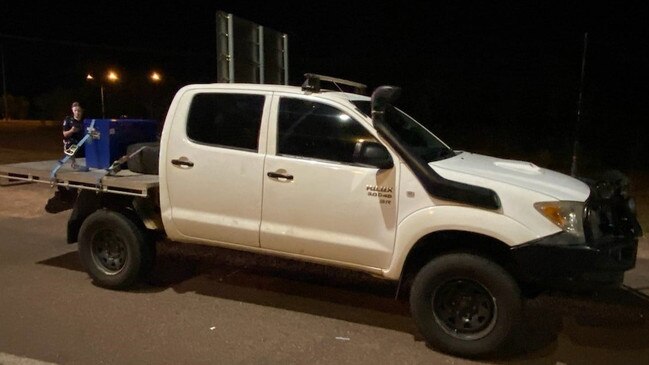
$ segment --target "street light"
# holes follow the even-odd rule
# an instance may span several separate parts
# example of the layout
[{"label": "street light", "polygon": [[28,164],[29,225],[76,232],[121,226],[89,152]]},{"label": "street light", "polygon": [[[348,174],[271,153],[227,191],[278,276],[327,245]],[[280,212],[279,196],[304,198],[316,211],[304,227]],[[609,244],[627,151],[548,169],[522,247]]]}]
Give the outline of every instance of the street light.
[{"label": "street light", "polygon": [[[100,79],[101,104],[102,112],[102,118],[106,119],[105,118],[105,111],[104,90],[104,84]],[[117,73],[115,71],[109,70],[107,74],[106,79],[111,82],[115,82],[119,81],[119,77]],[[87,74],[86,79],[88,81],[94,81],[95,78],[91,74]]]},{"label": "street light", "polygon": [[158,83],[162,81],[162,79],[161,75],[157,72],[153,71],[150,75],[150,80],[155,83]]},{"label": "street light", "polygon": [[118,81],[119,79],[118,75],[113,71],[109,71],[107,75],[107,79],[113,82]]}]

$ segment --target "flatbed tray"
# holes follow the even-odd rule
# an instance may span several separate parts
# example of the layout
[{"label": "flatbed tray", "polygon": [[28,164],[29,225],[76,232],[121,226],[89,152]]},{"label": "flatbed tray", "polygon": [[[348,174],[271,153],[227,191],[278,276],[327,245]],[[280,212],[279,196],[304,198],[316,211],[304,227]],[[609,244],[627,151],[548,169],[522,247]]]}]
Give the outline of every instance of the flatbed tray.
[{"label": "flatbed tray", "polygon": [[[159,188],[159,176],[155,175],[135,173],[129,170],[122,170],[112,176],[105,175],[107,170],[91,168],[88,172],[73,170],[69,162],[59,169],[56,175],[56,180],[50,181],[51,170],[57,165],[57,160],[48,160],[0,165],[0,185],[7,185],[19,182],[47,183],[53,185],[126,195],[145,197],[149,196],[151,190]],[[85,159],[77,158],[77,165],[85,166]]]}]

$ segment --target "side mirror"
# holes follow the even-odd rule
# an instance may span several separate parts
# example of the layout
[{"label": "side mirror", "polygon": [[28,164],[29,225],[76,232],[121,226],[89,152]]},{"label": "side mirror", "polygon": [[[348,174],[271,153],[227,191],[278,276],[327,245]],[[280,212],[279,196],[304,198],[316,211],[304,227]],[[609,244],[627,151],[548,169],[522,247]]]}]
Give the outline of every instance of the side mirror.
[{"label": "side mirror", "polygon": [[386,110],[387,106],[393,103],[397,100],[401,93],[401,89],[399,87],[387,86],[381,86],[376,88],[371,97],[372,114],[373,120],[375,115],[376,114],[381,114]]},{"label": "side mirror", "polygon": [[387,149],[380,143],[373,141],[360,141],[356,143],[353,155],[353,161],[358,164],[373,167],[380,169],[391,169],[394,165],[392,158]]}]

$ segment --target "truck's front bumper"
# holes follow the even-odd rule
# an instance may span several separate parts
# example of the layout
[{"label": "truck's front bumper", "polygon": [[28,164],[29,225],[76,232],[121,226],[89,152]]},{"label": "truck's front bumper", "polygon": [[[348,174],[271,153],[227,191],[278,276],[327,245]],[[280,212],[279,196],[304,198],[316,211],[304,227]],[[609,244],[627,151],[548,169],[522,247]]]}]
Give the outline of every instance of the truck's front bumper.
[{"label": "truck's front bumper", "polygon": [[635,202],[629,195],[628,178],[615,170],[604,174],[603,178],[599,180],[584,179],[591,189],[591,194],[585,203],[583,218],[584,238],[580,241],[573,235],[563,232],[549,236],[512,248],[512,254],[517,264],[520,278],[524,281],[542,283],[546,287],[557,287],[566,288],[584,287],[591,288],[604,285],[621,284],[625,272],[635,267],[638,239],[642,234],[642,229],[637,220],[635,209]]},{"label": "truck's front bumper", "polygon": [[512,254],[517,265],[520,277],[523,281],[538,283],[546,287],[560,288],[604,286],[621,284],[625,272],[635,266],[638,238],[608,236],[585,244],[576,244],[570,234],[563,232],[512,248]]}]

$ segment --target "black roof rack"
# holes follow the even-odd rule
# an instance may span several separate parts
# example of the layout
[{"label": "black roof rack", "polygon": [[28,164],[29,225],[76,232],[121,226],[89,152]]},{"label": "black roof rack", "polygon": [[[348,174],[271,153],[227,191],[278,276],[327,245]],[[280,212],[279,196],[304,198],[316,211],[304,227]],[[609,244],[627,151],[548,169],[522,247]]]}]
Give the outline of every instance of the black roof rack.
[{"label": "black roof rack", "polygon": [[348,86],[353,87],[356,94],[365,94],[367,87],[366,85],[359,83],[338,78],[310,73],[307,73],[304,75],[306,79],[302,85],[302,90],[316,93],[321,91],[321,81],[330,82],[336,84],[340,84]]}]

